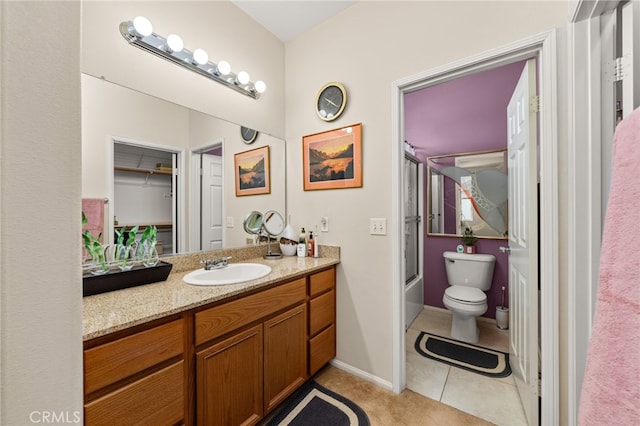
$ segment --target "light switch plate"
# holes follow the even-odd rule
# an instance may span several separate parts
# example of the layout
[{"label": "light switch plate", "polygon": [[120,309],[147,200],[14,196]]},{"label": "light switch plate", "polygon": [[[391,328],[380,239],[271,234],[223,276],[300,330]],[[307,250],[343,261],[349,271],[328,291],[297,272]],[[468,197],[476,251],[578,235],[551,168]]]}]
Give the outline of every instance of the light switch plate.
[{"label": "light switch plate", "polygon": [[226,226],[229,228],[233,228],[234,226],[234,220],[233,216],[228,216],[226,219]]},{"label": "light switch plate", "polygon": [[386,229],[386,218],[370,218],[370,234],[373,235],[385,235],[387,234]]},{"label": "light switch plate", "polygon": [[320,228],[322,232],[329,232],[329,218],[325,216],[321,217],[321,228]]}]

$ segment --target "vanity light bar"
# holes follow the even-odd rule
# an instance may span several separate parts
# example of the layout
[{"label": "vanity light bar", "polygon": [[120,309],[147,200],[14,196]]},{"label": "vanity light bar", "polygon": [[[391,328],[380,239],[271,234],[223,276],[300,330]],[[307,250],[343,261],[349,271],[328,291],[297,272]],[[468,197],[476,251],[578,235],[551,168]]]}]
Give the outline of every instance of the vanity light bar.
[{"label": "vanity light bar", "polygon": [[229,63],[223,60],[217,63],[209,62],[207,53],[202,49],[189,50],[185,48],[181,38],[175,34],[171,34],[166,38],[154,33],[150,21],[144,17],[139,16],[132,21],[125,21],[120,24],[120,33],[129,43],[148,52],[165,59],[224,85],[251,98],[258,99],[266,89],[266,84],[261,81],[251,82],[248,72],[241,71],[236,74],[232,72]]}]

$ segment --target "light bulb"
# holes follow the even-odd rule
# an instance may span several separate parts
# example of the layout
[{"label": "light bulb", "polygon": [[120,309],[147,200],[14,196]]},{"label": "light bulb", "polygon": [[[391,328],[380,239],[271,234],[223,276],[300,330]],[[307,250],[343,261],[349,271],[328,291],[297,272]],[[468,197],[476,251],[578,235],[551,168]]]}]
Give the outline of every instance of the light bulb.
[{"label": "light bulb", "polygon": [[221,60],[217,65],[217,70],[220,75],[227,75],[229,74],[231,70],[231,66],[230,65],[227,61],[223,60]]},{"label": "light bulb", "polygon": [[263,81],[259,80],[257,81],[256,81],[254,86],[256,91],[259,93],[264,93],[266,90],[266,85]]},{"label": "light bulb", "polygon": [[245,85],[250,82],[250,77],[248,73],[244,71],[240,71],[238,74],[236,79],[239,84]]},{"label": "light bulb", "polygon": [[184,49],[184,44],[182,40],[178,35],[174,34],[170,34],[167,38],[167,45],[169,52],[180,52]]},{"label": "light bulb", "polygon": [[195,49],[193,53],[193,62],[197,64],[202,65],[206,64],[208,61],[208,54],[202,49]]},{"label": "light bulb", "polygon": [[142,38],[151,35],[153,28],[151,22],[146,18],[142,16],[139,16],[133,19],[133,29],[136,36]]}]

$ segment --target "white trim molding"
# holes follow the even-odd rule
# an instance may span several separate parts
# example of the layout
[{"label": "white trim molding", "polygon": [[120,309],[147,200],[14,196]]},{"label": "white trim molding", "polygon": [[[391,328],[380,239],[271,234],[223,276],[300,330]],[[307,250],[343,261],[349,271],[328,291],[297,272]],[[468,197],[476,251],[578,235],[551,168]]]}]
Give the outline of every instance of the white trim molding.
[{"label": "white trim molding", "polygon": [[392,215],[391,219],[393,298],[393,392],[400,392],[406,387],[404,316],[404,278],[403,257],[404,237],[402,232],[402,220],[404,216],[402,200],[403,176],[402,172],[404,115],[403,96],[409,92],[476,72],[537,56],[540,81],[541,108],[540,119],[540,152],[539,156],[540,174],[540,273],[541,369],[543,379],[541,385],[541,410],[540,425],[559,424],[559,313],[558,309],[559,287],[559,253],[558,240],[559,218],[558,191],[558,112],[556,31],[552,30],[452,63],[392,82],[392,135],[391,139],[392,161]]}]

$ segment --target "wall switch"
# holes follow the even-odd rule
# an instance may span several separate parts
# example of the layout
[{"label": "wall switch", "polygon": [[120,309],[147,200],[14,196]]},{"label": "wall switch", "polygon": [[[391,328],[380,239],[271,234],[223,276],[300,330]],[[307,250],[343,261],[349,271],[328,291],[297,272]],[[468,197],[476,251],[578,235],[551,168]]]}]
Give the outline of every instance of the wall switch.
[{"label": "wall switch", "polygon": [[329,218],[325,216],[326,217],[321,217],[321,231],[324,232],[329,232]]},{"label": "wall switch", "polygon": [[233,228],[234,226],[234,218],[232,216],[228,216],[227,218],[226,216],[226,224],[227,228]]},{"label": "wall switch", "polygon": [[373,235],[385,235],[387,234],[386,229],[386,218],[371,218],[370,221],[370,234]]}]

